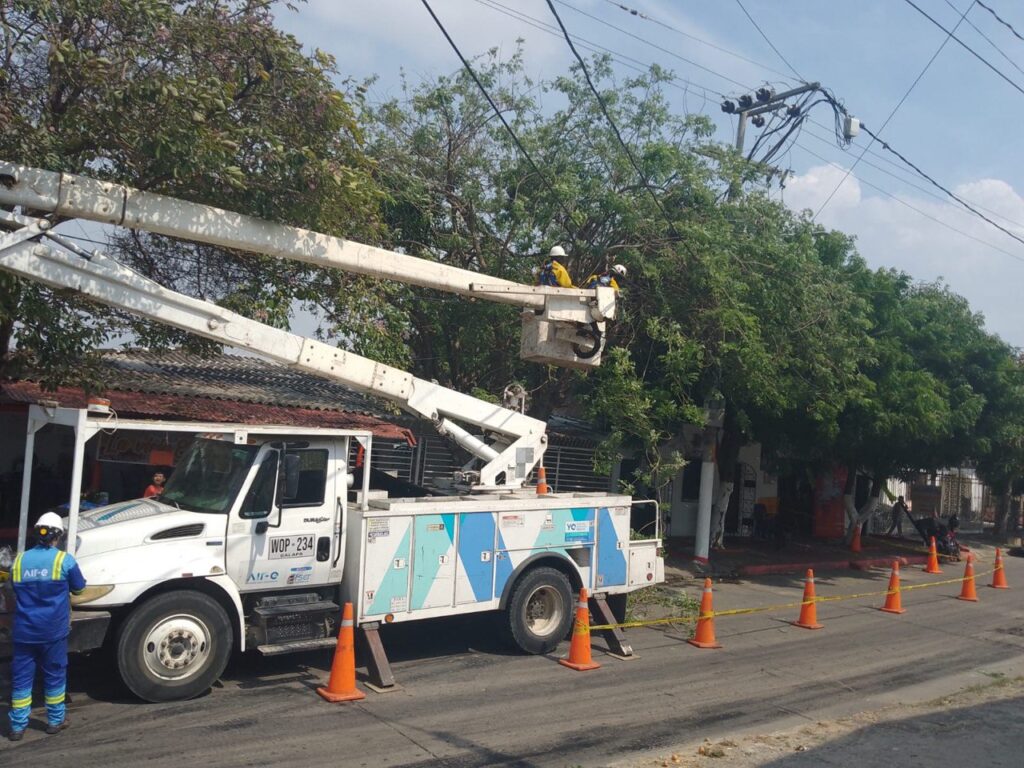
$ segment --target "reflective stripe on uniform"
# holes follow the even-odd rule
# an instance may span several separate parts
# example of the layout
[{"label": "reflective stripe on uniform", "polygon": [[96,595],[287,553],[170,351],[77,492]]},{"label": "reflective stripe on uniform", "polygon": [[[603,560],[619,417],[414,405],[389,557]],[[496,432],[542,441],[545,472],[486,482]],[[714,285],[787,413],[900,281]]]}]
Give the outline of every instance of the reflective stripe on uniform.
[{"label": "reflective stripe on uniform", "polygon": [[12,570],[12,581],[16,583],[21,583],[21,566],[23,553],[20,553],[16,556]]},{"label": "reflective stripe on uniform", "polygon": [[63,704],[65,700],[65,692],[60,692],[62,693],[51,695],[45,695],[45,705],[52,705]]},{"label": "reflective stripe on uniform", "polygon": [[21,698],[12,698],[11,705],[12,709],[26,708],[31,706],[32,698],[31,694]]},{"label": "reflective stripe on uniform", "polygon": [[52,568],[52,580],[57,581],[62,580],[62,567],[66,554],[62,551],[58,550],[54,558],[54,562]]}]

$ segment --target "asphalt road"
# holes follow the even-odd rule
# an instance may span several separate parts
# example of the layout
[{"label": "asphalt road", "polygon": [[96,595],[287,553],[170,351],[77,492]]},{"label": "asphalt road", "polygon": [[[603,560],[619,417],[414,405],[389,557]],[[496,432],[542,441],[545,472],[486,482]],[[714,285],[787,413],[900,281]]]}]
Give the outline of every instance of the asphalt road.
[{"label": "asphalt road", "polygon": [[[554,657],[526,657],[507,650],[491,641],[486,618],[391,627],[384,639],[402,689],[355,704],[333,705],[321,701],[312,688],[326,679],[330,653],[265,659],[249,656],[233,661],[219,687],[195,701],[155,705],[138,703],[125,694],[98,658],[73,661],[71,729],[53,738],[33,729],[20,744],[0,743],[1,760],[61,761],[82,768],[113,765],[236,766],[275,765],[389,766],[602,766],[635,754],[749,728],[806,723],[878,705],[933,698],[996,672],[1024,674],[1024,559],[1007,558],[1007,573],[1013,590],[999,591],[979,586],[980,603],[957,601],[955,584],[904,594],[905,615],[893,616],[876,610],[877,599],[820,604],[821,632],[789,627],[793,611],[720,618],[716,628],[723,650],[698,650],[681,641],[681,633],[671,628],[632,629],[629,636],[639,658],[623,662],[601,653],[602,641],[595,637],[595,659],[604,665],[599,670],[578,674],[557,665]],[[800,579],[778,577],[753,583],[716,585],[716,610],[800,600]],[[845,573],[841,576],[818,575],[818,595],[885,589],[887,575]],[[904,584],[940,578],[907,569]]]}]

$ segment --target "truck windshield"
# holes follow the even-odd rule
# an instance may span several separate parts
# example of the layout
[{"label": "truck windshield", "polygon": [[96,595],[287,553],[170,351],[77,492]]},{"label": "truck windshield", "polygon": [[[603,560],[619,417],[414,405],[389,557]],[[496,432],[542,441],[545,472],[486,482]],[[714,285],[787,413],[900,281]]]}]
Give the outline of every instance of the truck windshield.
[{"label": "truck windshield", "polygon": [[259,446],[239,445],[219,440],[197,439],[189,448],[169,479],[158,499],[183,509],[205,513],[226,513],[237,494],[258,451]]}]

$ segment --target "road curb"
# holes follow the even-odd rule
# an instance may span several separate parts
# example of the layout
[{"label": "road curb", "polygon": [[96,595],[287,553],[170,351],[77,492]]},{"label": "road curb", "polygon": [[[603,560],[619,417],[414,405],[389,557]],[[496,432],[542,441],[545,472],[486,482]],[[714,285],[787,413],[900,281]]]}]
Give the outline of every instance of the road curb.
[{"label": "road curb", "polygon": [[890,567],[893,561],[899,559],[901,566],[924,564],[927,559],[927,555],[894,555],[850,560],[831,560],[789,563],[778,563],[759,565],[750,565],[740,566],[737,571],[740,576],[751,576],[799,573],[809,568],[817,571],[840,570],[867,570],[878,567]]}]

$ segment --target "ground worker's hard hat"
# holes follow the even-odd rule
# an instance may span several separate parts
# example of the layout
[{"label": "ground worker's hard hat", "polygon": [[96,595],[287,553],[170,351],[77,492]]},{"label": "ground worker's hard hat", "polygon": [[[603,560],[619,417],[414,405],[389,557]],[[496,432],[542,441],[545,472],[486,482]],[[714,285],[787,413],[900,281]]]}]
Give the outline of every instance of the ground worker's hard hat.
[{"label": "ground worker's hard hat", "polygon": [[611,269],[612,272],[621,277],[624,278],[627,276],[627,272],[626,267],[621,264],[615,264]]},{"label": "ground worker's hard hat", "polygon": [[63,533],[64,526],[60,516],[53,512],[46,512],[38,518],[35,528],[41,535],[45,536],[54,531]]},{"label": "ground worker's hard hat", "polygon": [[549,257],[565,257],[566,253],[563,247],[556,245],[551,248],[549,253]]}]

